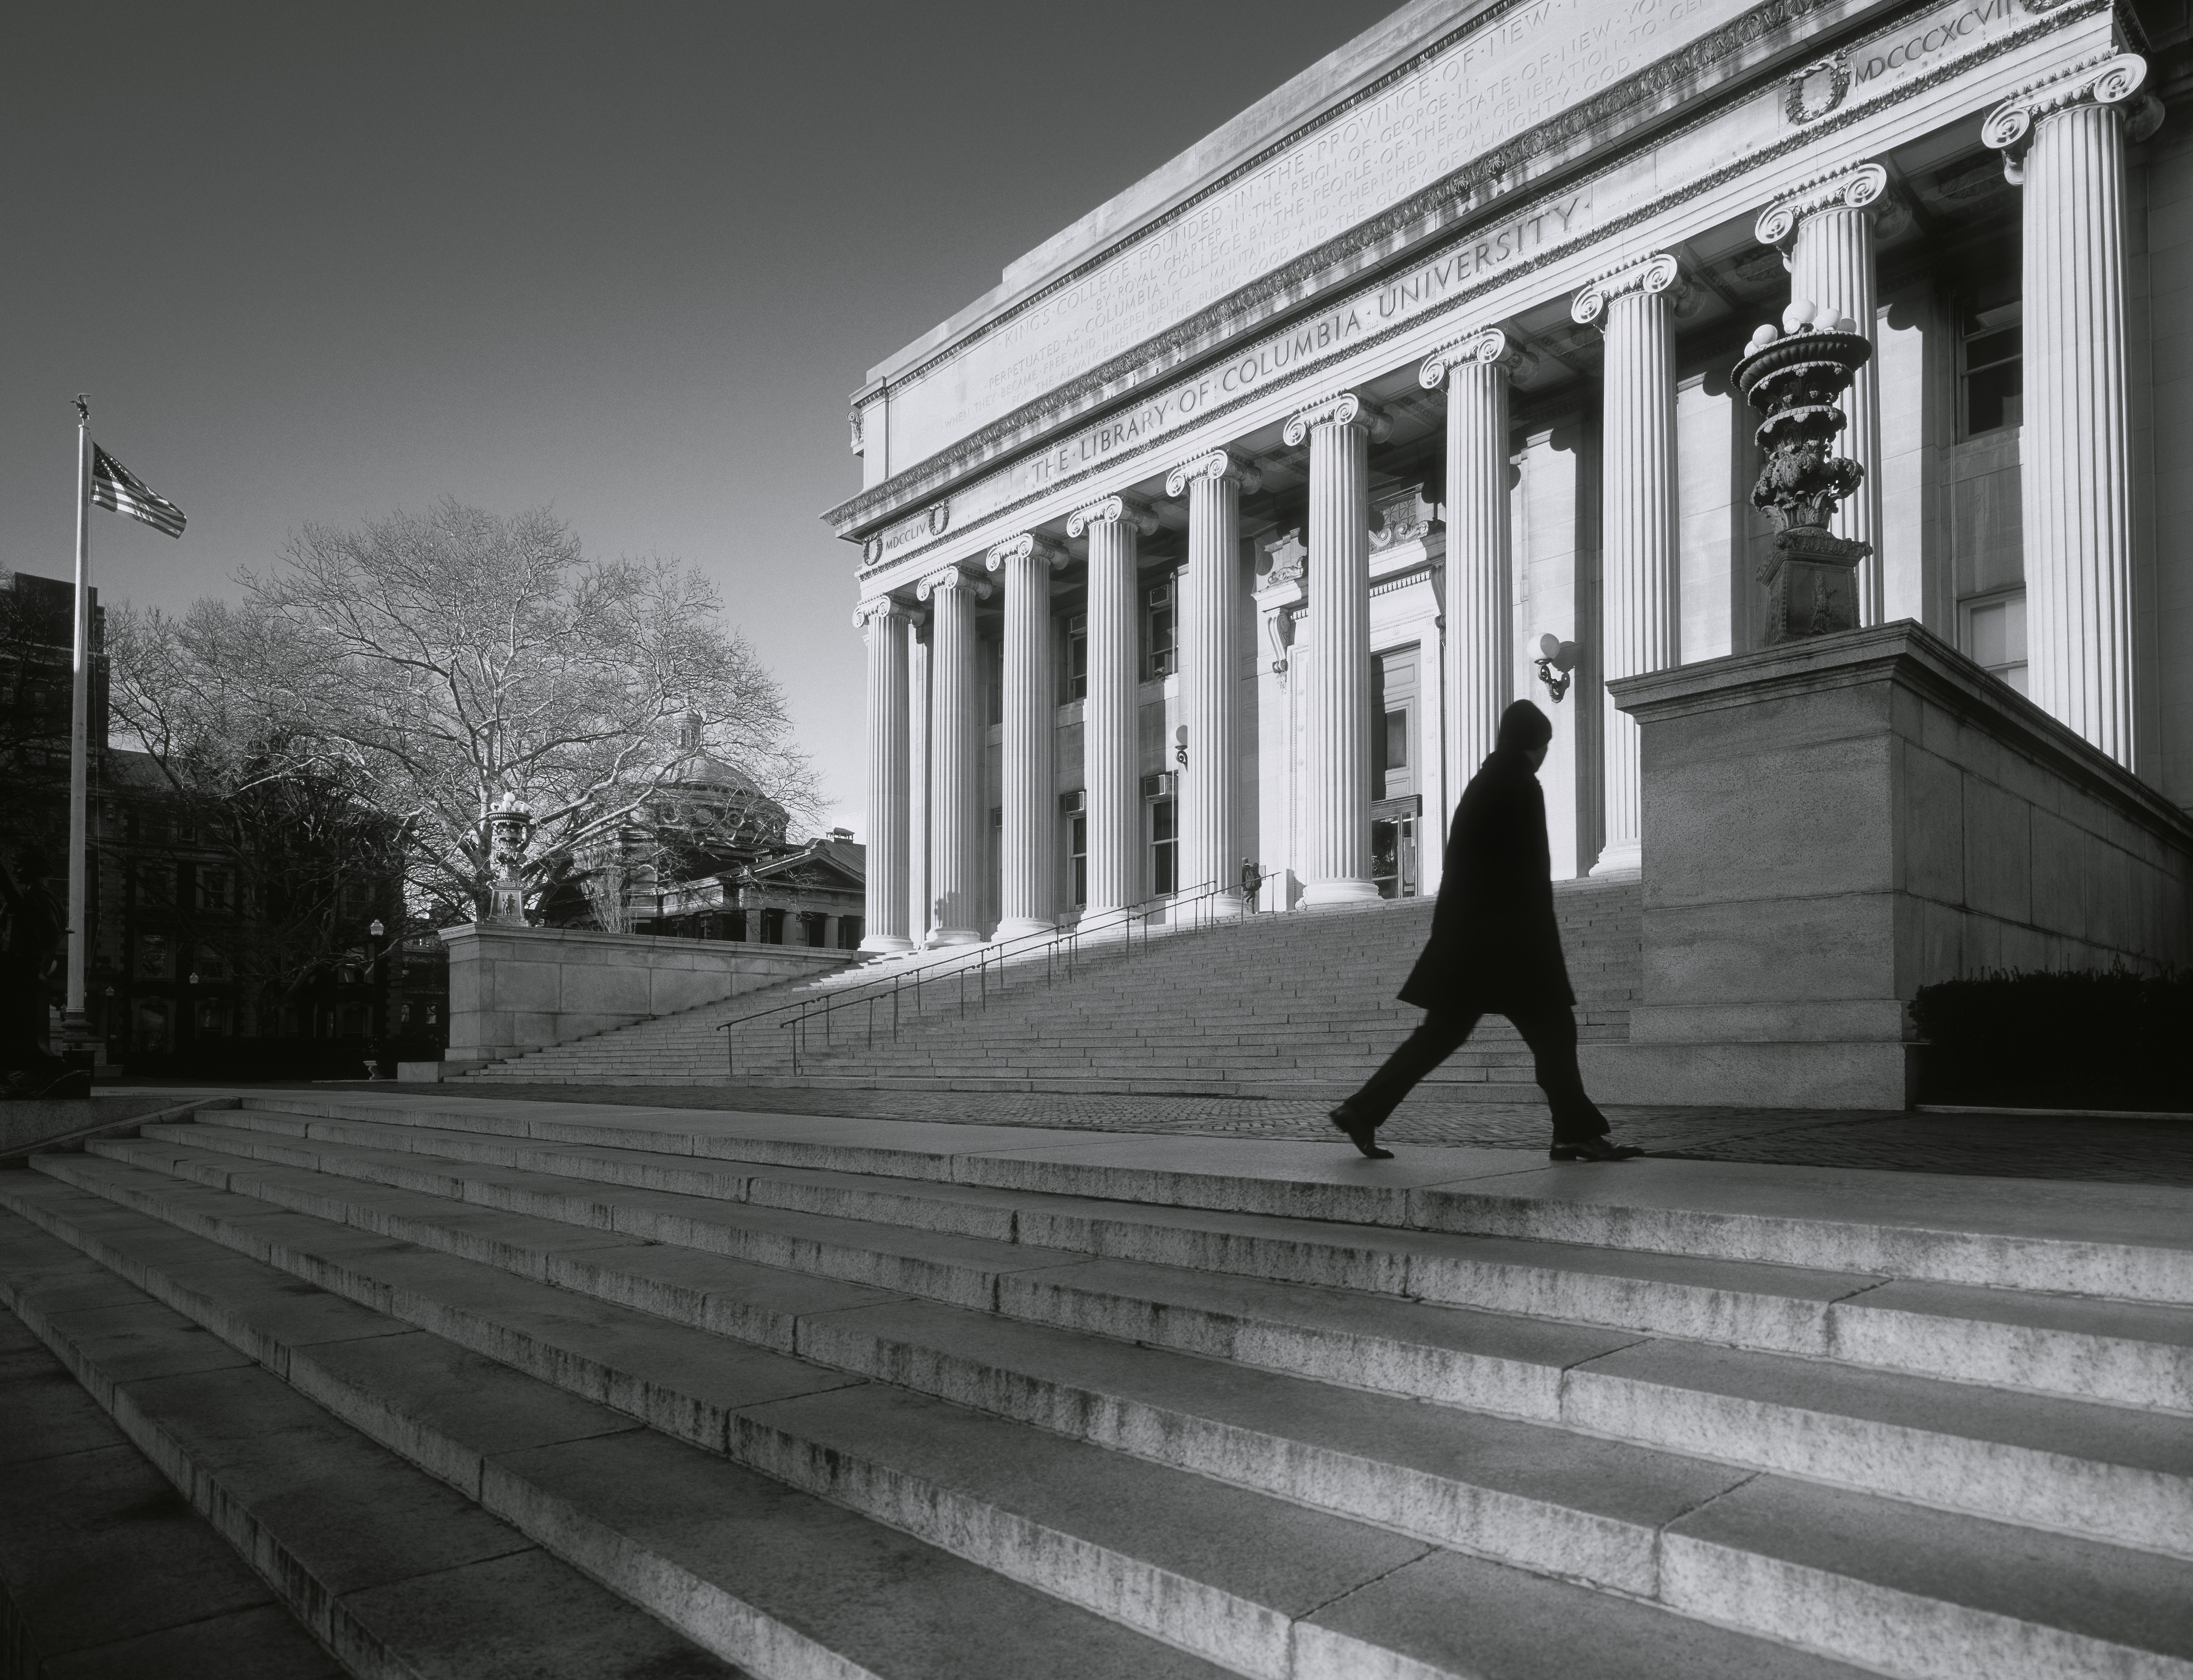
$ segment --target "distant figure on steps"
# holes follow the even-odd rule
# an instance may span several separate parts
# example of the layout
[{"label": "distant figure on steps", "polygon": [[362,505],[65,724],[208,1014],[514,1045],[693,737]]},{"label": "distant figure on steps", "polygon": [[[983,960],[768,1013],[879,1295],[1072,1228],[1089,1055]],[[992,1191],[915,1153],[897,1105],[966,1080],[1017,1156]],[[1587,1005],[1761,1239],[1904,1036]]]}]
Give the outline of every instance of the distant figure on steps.
[{"label": "distant figure on steps", "polygon": [[1423,1022],[1360,1090],[1331,1111],[1331,1120],[1367,1157],[1391,1158],[1376,1142],[1376,1131],[1411,1088],[1463,1043],[1486,1013],[1503,1014],[1513,1023],[1533,1052],[1536,1077],[1552,1108],[1554,1160],[1620,1160],[1642,1152],[1607,1142],[1607,1122],[1584,1090],[1578,1068],[1573,1005],[1554,907],[1544,804],[1536,773],[1545,757],[1553,726],[1533,703],[1518,700],[1502,714],[1495,748],[1461,797],[1453,817],[1430,938],[1399,997],[1428,1011]]}]

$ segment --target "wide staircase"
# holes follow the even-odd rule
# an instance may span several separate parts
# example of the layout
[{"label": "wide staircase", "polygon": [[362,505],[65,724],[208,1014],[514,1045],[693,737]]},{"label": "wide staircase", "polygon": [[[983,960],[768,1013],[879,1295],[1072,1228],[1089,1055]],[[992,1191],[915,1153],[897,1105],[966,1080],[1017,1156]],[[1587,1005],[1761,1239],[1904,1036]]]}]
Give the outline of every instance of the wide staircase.
[{"label": "wide staircase", "polygon": [[[1348,909],[1260,915],[1129,940],[1088,938],[975,969],[966,957],[925,965],[914,960],[760,991],[497,1063],[471,1077],[488,1081],[618,1083],[787,1083],[820,1086],[1308,1096],[1341,1095],[1356,1086],[1419,1018],[1393,997],[1429,931],[1433,904],[1421,898]],[[1555,897],[1584,1040],[1623,1041],[1640,977],[1640,889],[1635,882],[1558,883]],[[1417,1101],[1537,1101],[1529,1053],[1511,1027],[1497,1016],[1423,1085]]]},{"label": "wide staircase", "polygon": [[2142,1680],[2193,1677],[2193,1236],[2183,1191],[1673,1162],[1555,1167],[1526,1152],[1426,1150],[1374,1164],[1326,1146],[512,1101],[272,1094],[0,1174],[0,1295],[352,1675],[759,1676],[766,1680],[1820,1680],[1866,1673],[1922,1680]]}]

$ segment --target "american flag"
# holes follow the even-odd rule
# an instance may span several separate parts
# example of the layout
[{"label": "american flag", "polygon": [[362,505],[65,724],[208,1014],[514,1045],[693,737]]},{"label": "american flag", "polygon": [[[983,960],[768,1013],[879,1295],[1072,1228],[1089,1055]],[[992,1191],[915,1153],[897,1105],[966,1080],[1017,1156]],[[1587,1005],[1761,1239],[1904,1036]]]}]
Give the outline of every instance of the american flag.
[{"label": "american flag", "polygon": [[152,490],[105,450],[94,444],[91,489],[92,503],[131,517],[170,536],[180,537],[185,528],[186,517],[180,509]]}]

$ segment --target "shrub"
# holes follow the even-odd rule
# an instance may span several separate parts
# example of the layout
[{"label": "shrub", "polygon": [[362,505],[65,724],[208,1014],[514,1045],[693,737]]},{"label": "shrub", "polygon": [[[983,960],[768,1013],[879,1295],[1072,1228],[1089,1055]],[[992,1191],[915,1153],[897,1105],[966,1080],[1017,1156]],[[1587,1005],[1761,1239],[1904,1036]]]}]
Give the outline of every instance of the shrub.
[{"label": "shrub", "polygon": [[2128,1110],[2193,1111],[2193,974],[2117,972],[2001,973],[1922,987],[1911,1004],[1914,1020],[1928,1043],[1921,1053],[1919,1100],[1923,1102]]}]

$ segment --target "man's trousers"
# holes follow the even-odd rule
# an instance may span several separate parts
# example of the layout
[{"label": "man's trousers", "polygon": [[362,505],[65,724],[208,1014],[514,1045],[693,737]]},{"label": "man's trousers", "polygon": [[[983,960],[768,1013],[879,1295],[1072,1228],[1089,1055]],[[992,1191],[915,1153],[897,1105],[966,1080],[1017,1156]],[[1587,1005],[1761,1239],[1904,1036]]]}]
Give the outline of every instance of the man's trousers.
[{"label": "man's trousers", "polygon": [[[1535,1077],[1550,1105],[1555,1143],[1581,1142],[1607,1134],[1608,1123],[1584,1090],[1577,1062],[1577,1034],[1571,1008],[1556,1003],[1508,1014],[1533,1054]],[[1344,1106],[1374,1126],[1383,1123],[1411,1089],[1466,1042],[1486,1011],[1434,1009]]]}]

